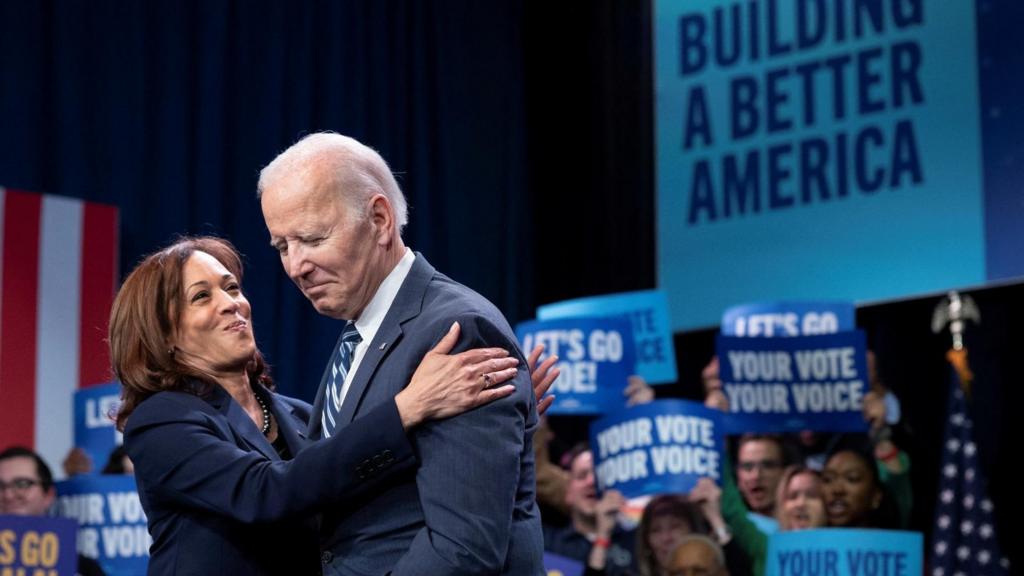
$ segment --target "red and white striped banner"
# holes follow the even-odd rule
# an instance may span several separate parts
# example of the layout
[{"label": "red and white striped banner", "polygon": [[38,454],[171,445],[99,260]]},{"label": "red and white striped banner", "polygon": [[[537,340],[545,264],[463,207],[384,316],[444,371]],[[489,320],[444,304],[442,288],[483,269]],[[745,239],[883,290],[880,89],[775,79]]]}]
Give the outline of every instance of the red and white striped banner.
[{"label": "red and white striped banner", "polygon": [[106,339],[110,308],[117,287],[118,235],[118,208],[69,198],[0,188],[0,412],[0,449],[15,443],[35,448],[57,472],[73,441],[73,392],[78,389],[111,380]]}]

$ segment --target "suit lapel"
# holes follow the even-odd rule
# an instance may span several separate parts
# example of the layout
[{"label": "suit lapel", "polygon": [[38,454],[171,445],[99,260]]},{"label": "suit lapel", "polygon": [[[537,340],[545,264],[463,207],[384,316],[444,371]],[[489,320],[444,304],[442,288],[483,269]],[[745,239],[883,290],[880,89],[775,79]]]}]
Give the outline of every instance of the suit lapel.
[{"label": "suit lapel", "polygon": [[279,400],[276,394],[269,394],[271,401],[270,408],[273,413],[278,424],[278,432],[284,439],[293,456],[306,447],[309,442],[303,424],[302,419],[295,415],[294,407]]},{"label": "suit lapel", "polygon": [[214,386],[210,402],[225,418],[235,434],[252,448],[257,450],[267,457],[273,460],[279,460],[280,458],[249,416],[242,408],[221,386]]},{"label": "suit lapel", "polygon": [[[396,345],[403,335],[402,323],[417,316],[421,312],[423,298],[428,284],[435,274],[435,270],[420,253],[416,253],[416,258],[381,325],[363,357],[343,402],[339,416],[341,425],[351,422],[373,376],[384,359]],[[317,420],[319,412],[315,411]]]}]

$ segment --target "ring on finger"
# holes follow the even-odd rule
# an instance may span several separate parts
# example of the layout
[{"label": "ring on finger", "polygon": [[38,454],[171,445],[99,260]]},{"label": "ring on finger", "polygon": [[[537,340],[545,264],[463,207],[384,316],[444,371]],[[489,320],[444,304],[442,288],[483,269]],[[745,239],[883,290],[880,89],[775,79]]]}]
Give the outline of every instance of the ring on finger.
[{"label": "ring on finger", "polygon": [[483,377],[485,387],[490,388],[493,384],[493,380],[490,374],[484,374]]}]

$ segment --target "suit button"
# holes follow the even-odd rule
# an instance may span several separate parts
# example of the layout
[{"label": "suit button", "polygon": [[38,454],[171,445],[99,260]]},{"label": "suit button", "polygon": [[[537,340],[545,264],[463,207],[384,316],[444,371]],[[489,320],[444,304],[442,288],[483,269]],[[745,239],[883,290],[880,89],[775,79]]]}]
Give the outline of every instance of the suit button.
[{"label": "suit button", "polygon": [[323,551],[321,556],[321,560],[324,565],[328,564],[333,560],[333,556],[332,552],[328,551]]}]

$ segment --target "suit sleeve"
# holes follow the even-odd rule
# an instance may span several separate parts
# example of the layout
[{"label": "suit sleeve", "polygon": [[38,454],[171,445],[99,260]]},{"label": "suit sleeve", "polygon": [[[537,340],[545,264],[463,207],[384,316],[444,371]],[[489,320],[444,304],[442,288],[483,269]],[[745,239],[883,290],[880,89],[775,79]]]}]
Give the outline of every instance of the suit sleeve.
[{"label": "suit sleeve", "polygon": [[143,402],[130,417],[124,439],[140,488],[152,506],[187,509],[216,514],[242,522],[267,522],[310,513],[346,498],[357,497],[379,481],[412,466],[415,458],[393,402],[383,404],[359,420],[347,425],[345,434],[313,444],[288,461],[271,460],[258,451],[240,447],[225,419],[218,413],[201,409],[198,400],[169,395],[157,395]]},{"label": "suit sleeve", "polygon": [[[527,440],[527,424],[536,425],[535,410],[528,372],[523,361],[518,374],[513,380],[516,390],[512,395],[446,420],[426,423],[415,430],[413,440],[420,461],[416,481],[426,525],[415,537],[410,548],[393,569],[392,576],[420,574],[442,575],[453,574],[487,574],[501,572],[508,549],[524,451]],[[489,321],[481,317],[458,318],[463,330],[456,352],[486,346],[502,347],[517,355],[519,346]]]}]

